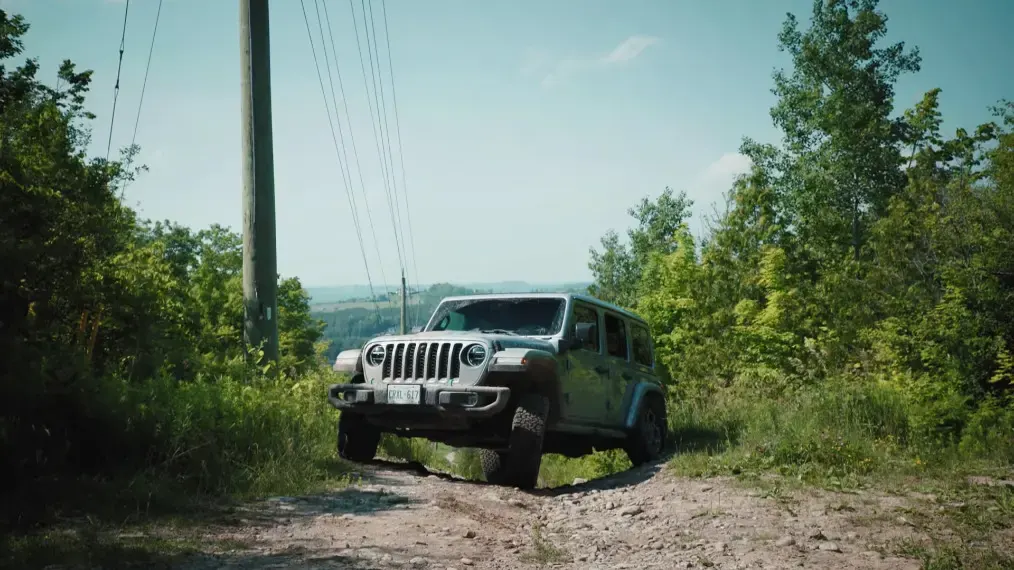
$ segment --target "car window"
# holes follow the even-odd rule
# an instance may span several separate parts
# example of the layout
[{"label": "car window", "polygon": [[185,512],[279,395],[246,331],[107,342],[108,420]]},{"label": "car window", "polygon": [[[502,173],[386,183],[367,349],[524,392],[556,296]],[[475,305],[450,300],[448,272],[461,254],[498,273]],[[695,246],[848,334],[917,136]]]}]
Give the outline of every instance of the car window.
[{"label": "car window", "polygon": [[634,360],[637,364],[648,367],[652,367],[652,355],[650,335],[648,331],[645,327],[638,325],[632,325],[632,339]]},{"label": "car window", "polygon": [[573,336],[583,338],[591,337],[591,344],[582,345],[580,349],[598,353],[600,350],[600,343],[598,329],[598,315],[596,310],[586,305],[576,304],[573,313],[573,330],[571,331]]},{"label": "car window", "polygon": [[627,336],[626,325],[624,321],[616,316],[608,313],[605,316],[605,326],[607,349],[607,354],[624,360],[628,360],[627,347]]}]

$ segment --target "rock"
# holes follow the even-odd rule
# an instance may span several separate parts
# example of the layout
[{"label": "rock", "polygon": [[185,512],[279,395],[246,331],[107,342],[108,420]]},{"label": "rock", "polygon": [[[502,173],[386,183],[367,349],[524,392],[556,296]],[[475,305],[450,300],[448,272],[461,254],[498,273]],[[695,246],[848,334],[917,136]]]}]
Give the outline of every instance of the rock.
[{"label": "rock", "polygon": [[826,536],[824,534],[819,528],[810,533],[809,538],[815,540],[826,540]]},{"label": "rock", "polygon": [[612,510],[616,508],[616,504],[614,502],[610,501],[606,503],[605,508],[608,510]]},{"label": "rock", "polygon": [[709,485],[706,485],[700,488],[700,492],[708,492],[712,490],[713,490],[713,486]]},{"label": "rock", "polygon": [[409,565],[417,567],[425,566],[427,563],[426,559],[421,557],[414,557],[409,560]]},{"label": "rock", "polygon": [[515,498],[512,498],[507,501],[508,505],[519,508],[525,508],[525,503],[519,499]]},{"label": "rock", "polygon": [[573,486],[584,484],[588,482],[588,480],[583,478],[575,478],[572,483]]},{"label": "rock", "polygon": [[474,530],[469,529],[462,533],[462,537],[468,539],[470,539],[475,538],[476,534]]},{"label": "rock", "polygon": [[465,566],[471,566],[475,563],[469,558],[460,558],[460,563]]},{"label": "rock", "polygon": [[622,517],[623,516],[635,516],[642,513],[643,509],[640,507],[635,505],[631,505],[622,509],[620,513]]},{"label": "rock", "polygon": [[832,542],[823,542],[819,544],[818,549],[822,551],[833,552],[841,552],[840,548],[836,543]]},{"label": "rock", "polygon": [[796,540],[790,536],[783,536],[776,541],[775,545],[779,547],[786,547],[791,546],[796,544]]}]

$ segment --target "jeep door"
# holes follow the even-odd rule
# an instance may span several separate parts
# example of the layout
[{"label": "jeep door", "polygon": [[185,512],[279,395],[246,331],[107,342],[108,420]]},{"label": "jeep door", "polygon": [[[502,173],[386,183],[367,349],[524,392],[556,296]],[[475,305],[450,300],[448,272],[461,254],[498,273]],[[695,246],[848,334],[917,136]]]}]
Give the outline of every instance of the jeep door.
[{"label": "jeep door", "polygon": [[609,369],[604,363],[601,353],[601,317],[597,308],[592,305],[574,300],[570,326],[568,331],[571,337],[575,335],[579,325],[593,326],[591,343],[565,352],[567,369],[564,377],[562,409],[564,420],[577,423],[602,425],[606,409]]},{"label": "jeep door", "polygon": [[611,426],[619,426],[625,421],[625,409],[624,404],[628,390],[635,382],[636,376],[629,364],[630,348],[630,335],[626,317],[611,311],[605,311],[604,316],[604,331],[606,339],[606,358],[609,370],[608,387],[606,398],[606,423]]}]

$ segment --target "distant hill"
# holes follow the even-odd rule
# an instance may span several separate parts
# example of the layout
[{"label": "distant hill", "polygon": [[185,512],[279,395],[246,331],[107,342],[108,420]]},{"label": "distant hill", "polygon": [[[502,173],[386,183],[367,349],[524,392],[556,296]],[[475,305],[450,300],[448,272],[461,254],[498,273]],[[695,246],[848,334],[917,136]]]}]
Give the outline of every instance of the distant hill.
[{"label": "distant hill", "polygon": [[[488,283],[452,283],[456,286],[477,291],[499,293],[524,293],[541,291],[546,292],[585,290],[592,283],[588,282],[532,283],[521,281],[503,281]],[[339,285],[337,286],[307,287],[306,289],[311,298],[311,304],[315,305],[339,303],[348,300],[370,298],[370,288],[366,285]],[[413,284],[414,289],[428,289],[432,285],[426,284],[417,287]],[[383,294],[382,288],[375,288],[375,293],[379,296]]]}]

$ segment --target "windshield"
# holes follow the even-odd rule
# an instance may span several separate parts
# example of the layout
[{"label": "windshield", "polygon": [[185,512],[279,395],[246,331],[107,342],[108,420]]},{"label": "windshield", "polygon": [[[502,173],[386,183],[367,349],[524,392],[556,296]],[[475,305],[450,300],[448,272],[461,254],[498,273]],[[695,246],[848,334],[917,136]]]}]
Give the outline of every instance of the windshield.
[{"label": "windshield", "polygon": [[533,336],[547,336],[555,334],[563,327],[565,301],[561,298],[500,298],[498,299],[468,299],[444,302],[439,306],[428,330],[433,331],[477,331],[500,334],[511,334]]}]

